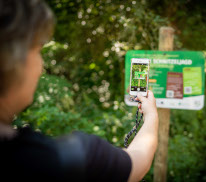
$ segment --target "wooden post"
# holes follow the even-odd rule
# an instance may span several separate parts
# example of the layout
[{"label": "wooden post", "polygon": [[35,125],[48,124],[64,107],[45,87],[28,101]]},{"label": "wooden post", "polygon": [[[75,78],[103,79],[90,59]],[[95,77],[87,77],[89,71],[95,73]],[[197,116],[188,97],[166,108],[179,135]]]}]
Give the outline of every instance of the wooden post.
[{"label": "wooden post", "polygon": [[[166,182],[167,178],[167,165],[168,145],[169,131],[170,113],[170,109],[166,109],[160,108],[158,109],[159,119],[159,126],[158,143],[158,147],[155,155],[154,168],[154,182]],[[171,51],[173,50],[174,30],[173,28],[169,27],[161,27],[159,31],[159,50],[164,51]]]}]

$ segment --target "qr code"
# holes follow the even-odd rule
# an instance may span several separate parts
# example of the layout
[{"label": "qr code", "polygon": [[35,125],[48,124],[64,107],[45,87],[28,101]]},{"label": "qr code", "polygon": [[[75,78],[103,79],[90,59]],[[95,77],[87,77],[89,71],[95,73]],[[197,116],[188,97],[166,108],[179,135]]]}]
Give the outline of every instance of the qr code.
[{"label": "qr code", "polygon": [[174,91],[172,90],[167,90],[166,93],[166,97],[171,98],[175,97],[174,96]]},{"label": "qr code", "polygon": [[192,87],[184,87],[184,93],[187,94],[191,94],[192,92]]}]

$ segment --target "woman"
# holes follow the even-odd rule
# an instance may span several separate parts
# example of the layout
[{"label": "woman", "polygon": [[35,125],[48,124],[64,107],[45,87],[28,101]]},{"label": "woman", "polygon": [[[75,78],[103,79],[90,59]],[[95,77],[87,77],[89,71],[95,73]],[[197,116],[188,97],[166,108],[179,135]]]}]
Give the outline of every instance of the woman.
[{"label": "woman", "polygon": [[42,71],[42,58],[40,52],[43,44],[50,38],[53,29],[54,19],[51,11],[43,1],[39,0],[1,0],[0,3],[0,99],[0,130],[1,178],[9,180],[13,178],[17,179],[27,179],[30,181],[42,179],[57,181],[120,181],[129,181],[129,182],[141,180],[143,176],[147,173],[151,165],[157,145],[158,118],[155,100],[152,92],[148,91],[148,99],[138,94],[138,99],[143,103],[139,105],[140,111],[144,113],[144,124],[128,148],[124,150],[115,147],[103,140],[93,135],[89,135],[78,132],[57,139],[53,139],[36,132],[32,131],[29,127],[17,129],[12,129],[12,123],[14,115],[19,113],[32,103],[35,90]]}]

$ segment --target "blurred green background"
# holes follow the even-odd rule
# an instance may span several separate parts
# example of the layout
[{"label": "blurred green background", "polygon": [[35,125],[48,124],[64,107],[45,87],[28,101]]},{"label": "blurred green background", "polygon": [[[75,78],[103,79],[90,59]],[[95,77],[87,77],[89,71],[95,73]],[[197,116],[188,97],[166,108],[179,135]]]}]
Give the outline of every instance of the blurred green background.
[{"label": "blurred green background", "polygon": [[[180,0],[158,0],[148,1],[118,0],[114,1],[108,0],[51,0],[46,1],[55,13],[57,22],[54,37],[49,43],[44,46],[42,53],[45,62],[44,73],[40,80],[33,104],[18,116],[14,124],[18,126],[30,124],[35,130],[54,137],[68,133],[74,130],[78,130],[95,134],[107,140],[117,146],[122,147],[125,135],[131,128],[134,124],[136,107],[127,107],[124,102],[124,58],[126,51],[130,49],[137,50],[158,50],[158,31],[161,26],[171,26],[176,30],[175,35],[174,50],[198,50],[202,51],[206,50],[206,3],[202,1]],[[206,113],[205,107],[199,111],[171,110],[170,131],[167,181],[188,181],[186,182],[206,181]],[[153,166],[145,178],[147,181],[152,181],[153,175]]]}]

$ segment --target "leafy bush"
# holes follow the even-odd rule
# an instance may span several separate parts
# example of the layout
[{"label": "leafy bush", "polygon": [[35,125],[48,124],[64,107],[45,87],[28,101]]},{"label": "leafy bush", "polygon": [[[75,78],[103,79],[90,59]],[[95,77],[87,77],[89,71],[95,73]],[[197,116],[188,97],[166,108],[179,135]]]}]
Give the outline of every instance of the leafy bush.
[{"label": "leafy bush", "polygon": [[206,142],[205,144],[206,135],[205,131],[206,127],[206,114],[205,109],[198,111],[187,111],[173,110],[171,116],[170,132],[169,147],[168,175],[169,181],[174,181],[178,182],[183,181],[206,181],[206,176],[205,172],[206,162],[205,154],[204,152],[206,148]]}]

